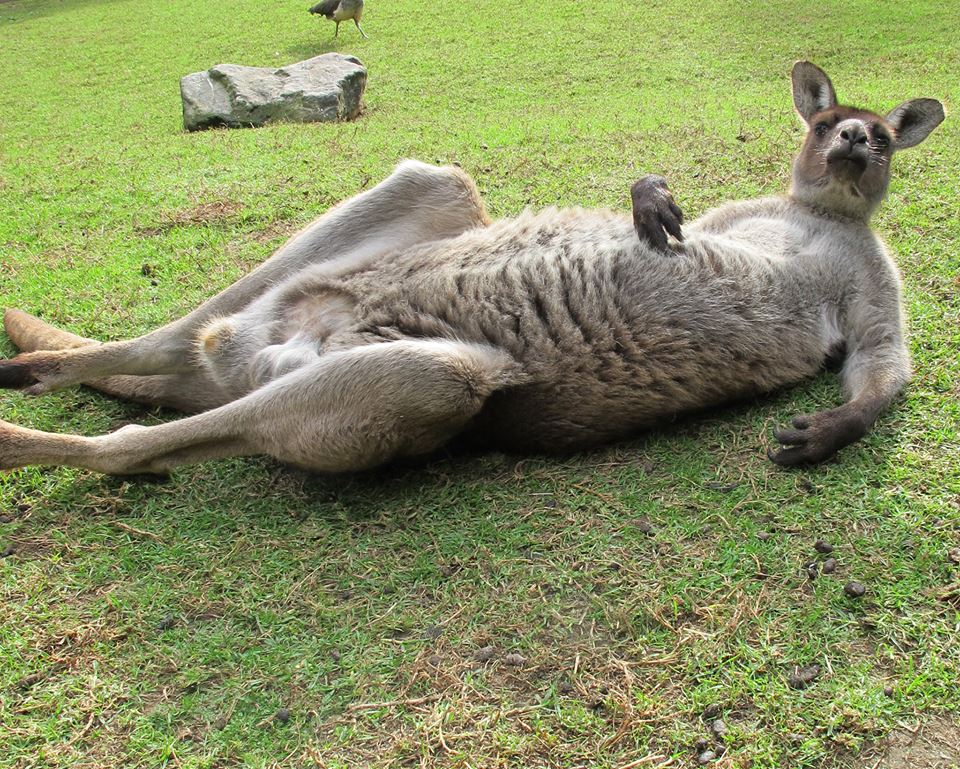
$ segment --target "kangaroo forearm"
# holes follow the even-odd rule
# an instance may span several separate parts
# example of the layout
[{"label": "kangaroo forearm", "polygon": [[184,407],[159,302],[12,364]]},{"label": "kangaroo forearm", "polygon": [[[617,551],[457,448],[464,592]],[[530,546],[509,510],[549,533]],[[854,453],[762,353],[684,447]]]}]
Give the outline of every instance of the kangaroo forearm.
[{"label": "kangaroo forearm", "polygon": [[769,452],[770,458],[779,464],[788,466],[820,462],[863,437],[870,429],[879,415],[897,396],[910,377],[909,362],[904,345],[896,345],[868,352],[858,351],[849,357],[842,374],[847,401],[839,407],[813,414],[794,417],[791,428],[775,430],[774,435],[783,448],[776,452]]},{"label": "kangaroo forearm", "polygon": [[874,418],[884,408],[900,393],[911,377],[909,354],[903,341],[898,339],[895,343],[884,345],[878,348],[865,350],[854,350],[846,359],[841,374],[845,396],[848,402],[858,404],[860,408],[873,413]]}]

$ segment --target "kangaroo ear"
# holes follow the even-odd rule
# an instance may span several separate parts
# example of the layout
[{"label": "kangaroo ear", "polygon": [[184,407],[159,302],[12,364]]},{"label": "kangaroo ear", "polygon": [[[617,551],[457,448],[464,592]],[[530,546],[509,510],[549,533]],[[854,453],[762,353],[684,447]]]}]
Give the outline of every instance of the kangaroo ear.
[{"label": "kangaroo ear", "polygon": [[822,69],[807,61],[799,61],[794,64],[791,75],[794,102],[797,112],[804,121],[808,122],[813,115],[835,106],[837,102],[836,95],[830,79]]},{"label": "kangaroo ear", "polygon": [[886,121],[891,125],[895,132],[894,148],[898,150],[908,148],[920,143],[944,120],[945,114],[942,104],[938,100],[924,98],[907,101],[897,107],[886,116]]}]

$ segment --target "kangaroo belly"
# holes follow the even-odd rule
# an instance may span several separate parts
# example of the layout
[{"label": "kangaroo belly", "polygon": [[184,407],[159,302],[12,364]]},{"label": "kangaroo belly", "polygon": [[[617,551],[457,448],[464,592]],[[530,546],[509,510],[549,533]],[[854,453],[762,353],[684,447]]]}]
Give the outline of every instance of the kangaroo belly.
[{"label": "kangaroo belly", "polygon": [[350,271],[296,275],[243,314],[213,322],[201,335],[200,350],[220,383],[235,393],[248,391],[321,356],[325,350],[379,341],[419,338],[447,338],[493,346],[510,354],[524,372],[524,384],[494,394],[476,423],[496,442],[531,448],[584,445],[609,440],[681,412],[771,390],[806,377],[819,368],[830,346],[820,336],[821,308],[797,297],[789,260],[764,260],[753,243],[735,252],[725,240],[699,239],[673,255],[649,251],[639,244],[628,220],[611,214],[579,211],[548,211],[503,222],[447,240],[427,244]]},{"label": "kangaroo belly", "polygon": [[219,384],[236,398],[294,370],[317,360],[329,339],[356,323],[355,304],[348,296],[333,290],[313,290],[293,282],[287,290],[282,290],[236,315],[214,320],[199,332],[197,348],[202,360]]},{"label": "kangaroo belly", "polygon": [[[494,393],[470,430],[485,443],[524,449],[572,448],[611,440],[679,413],[766,392],[810,376],[820,368],[832,343],[822,332],[822,307],[812,301],[790,259],[767,259],[754,241],[735,249],[733,239],[705,239],[672,255],[647,251],[638,245],[629,223],[600,220],[591,232],[559,229],[545,216],[539,229],[521,222],[480,244],[475,236],[443,246],[443,253],[422,252],[419,259],[395,264],[387,281],[378,273],[363,274],[352,286],[360,297],[356,312],[364,328],[388,338],[449,336],[490,344],[509,351],[528,375],[525,384]],[[788,250],[778,241],[777,254]]]}]

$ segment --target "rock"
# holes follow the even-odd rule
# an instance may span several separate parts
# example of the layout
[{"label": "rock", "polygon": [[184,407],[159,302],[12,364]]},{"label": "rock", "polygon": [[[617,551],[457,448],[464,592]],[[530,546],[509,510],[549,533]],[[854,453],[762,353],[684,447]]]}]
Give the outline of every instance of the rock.
[{"label": "rock", "polygon": [[814,545],[814,549],[819,553],[824,554],[828,554],[832,553],[834,549],[832,545],[823,540],[817,540]]},{"label": "rock", "polygon": [[831,574],[837,569],[838,563],[836,559],[831,557],[825,560],[822,566],[822,572],[825,574]]},{"label": "rock", "polygon": [[723,740],[727,732],[727,727],[725,723],[722,719],[717,719],[711,723],[710,727],[711,731],[718,740]]},{"label": "rock", "polygon": [[308,122],[350,120],[359,114],[367,76],[366,70],[357,58],[337,53],[329,53],[276,69],[219,64],[204,72],[193,73],[182,78],[180,82],[185,130],[192,131],[219,126],[235,127],[256,126],[275,121]]},{"label": "rock", "polygon": [[526,661],[525,657],[518,653],[510,653],[505,656],[504,661],[506,665],[517,667],[523,666]]},{"label": "rock", "polygon": [[717,757],[715,752],[711,750],[707,750],[699,754],[698,759],[698,763],[702,765],[706,765],[712,761]]},{"label": "rock", "polygon": [[289,722],[291,715],[289,709],[285,708],[279,708],[274,715],[274,719],[278,722],[282,724]]},{"label": "rock", "polygon": [[888,685],[883,688],[883,694],[887,697],[893,697],[895,692],[894,687]]}]

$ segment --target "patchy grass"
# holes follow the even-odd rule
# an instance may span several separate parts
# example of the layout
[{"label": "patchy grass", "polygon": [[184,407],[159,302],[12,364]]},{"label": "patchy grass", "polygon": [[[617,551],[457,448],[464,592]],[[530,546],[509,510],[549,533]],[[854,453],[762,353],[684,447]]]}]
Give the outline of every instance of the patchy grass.
[{"label": "patchy grass", "polygon": [[[440,458],[428,464],[339,479],[309,478],[265,460],[232,461],[185,469],[159,486],[65,469],[25,469],[0,477],[0,565],[0,734],[0,767],[239,766],[647,767],[692,765],[698,739],[713,740],[702,713],[717,713],[727,727],[720,767],[838,767],[905,721],[948,723],[960,700],[960,576],[950,554],[960,548],[960,300],[956,170],[960,161],[960,133],[952,116],[924,145],[897,158],[891,195],[877,222],[903,267],[917,377],[869,437],[823,468],[782,473],[762,455],[772,423],[840,398],[831,376],[777,397],[685,421],[631,443],[561,461],[498,456]],[[193,0],[15,0],[0,5],[0,158],[0,304],[34,311],[85,336],[133,336],[183,313],[266,257],[289,234],[336,202],[376,182],[404,157],[459,163],[477,179],[494,216],[552,203],[626,207],[630,182],[643,172],[664,172],[689,217],[720,201],[782,191],[799,134],[786,77],[793,59],[810,58],[830,71],[842,99],[885,110],[912,96],[935,96],[954,108],[960,59],[960,6],[951,3],[625,2],[368,2],[364,42],[346,24],[340,37],[296,3],[238,0],[226,6]],[[332,49],[356,53],[371,70],[365,112],[356,123],[182,133],[177,78],[221,61],[263,65],[285,63]],[[130,420],[171,419],[74,389],[42,399],[0,395],[2,418],[43,429],[96,434]],[[817,538],[831,541],[840,568],[811,582],[806,572]],[[806,690],[788,687],[793,667],[814,664],[822,673]],[[860,602],[842,593],[850,578],[868,586]]]}]

